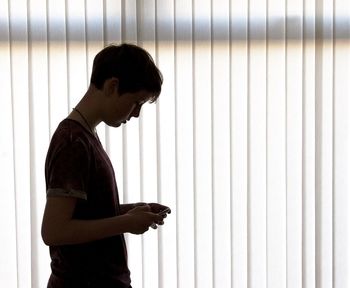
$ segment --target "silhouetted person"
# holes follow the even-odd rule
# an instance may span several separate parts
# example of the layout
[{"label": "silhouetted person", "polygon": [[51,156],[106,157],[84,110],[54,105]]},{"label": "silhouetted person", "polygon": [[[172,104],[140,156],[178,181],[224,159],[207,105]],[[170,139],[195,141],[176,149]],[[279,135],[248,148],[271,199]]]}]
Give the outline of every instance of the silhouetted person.
[{"label": "silhouetted person", "polygon": [[123,233],[143,234],[151,226],[162,225],[166,212],[160,212],[169,207],[155,203],[120,204],[114,171],[110,160],[102,146],[96,132],[96,127],[101,121],[112,127],[117,127],[134,117],[138,117],[143,103],[154,102],[161,94],[162,76],[150,55],[142,48],[129,44],[123,44],[118,46],[112,45],[105,48],[97,54],[94,60],[90,85],[86,93],[70,114],[58,126],[51,140],[46,159],[45,172],[47,199],[42,225],[42,237],[46,245],[50,246],[51,268],[52,272],[48,284],[48,288],[68,287],[131,288],[130,274],[127,264],[127,252]]}]

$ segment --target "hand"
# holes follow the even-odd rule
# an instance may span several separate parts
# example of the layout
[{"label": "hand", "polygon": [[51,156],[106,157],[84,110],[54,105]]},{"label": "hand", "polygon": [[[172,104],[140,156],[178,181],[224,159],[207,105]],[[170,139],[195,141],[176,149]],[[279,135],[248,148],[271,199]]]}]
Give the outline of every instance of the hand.
[{"label": "hand", "polygon": [[169,209],[170,210],[163,214],[160,214],[164,217],[162,218],[166,218],[168,213],[169,215],[171,212],[170,208],[167,206],[161,204],[155,203],[149,203],[148,206],[150,206],[151,210],[153,213],[157,213],[157,214],[165,210],[165,209]]},{"label": "hand", "polygon": [[157,214],[157,213],[152,212],[151,207],[148,205],[141,205],[143,206],[138,206],[128,211],[125,215],[130,217],[130,220],[128,224],[129,228],[129,232],[133,234],[142,234],[150,229],[148,228],[155,223],[159,223],[163,221],[163,217],[162,216]]},{"label": "hand", "polygon": [[[154,229],[158,228],[157,227],[157,225],[163,225],[164,223],[163,219],[167,217],[167,214],[170,214],[171,212],[170,208],[166,206],[156,203],[151,203],[147,204],[151,207],[152,212],[156,213],[161,216],[163,217],[162,221],[160,221],[153,223],[151,227]],[[169,210],[161,214],[161,212],[166,210],[166,209]]]}]

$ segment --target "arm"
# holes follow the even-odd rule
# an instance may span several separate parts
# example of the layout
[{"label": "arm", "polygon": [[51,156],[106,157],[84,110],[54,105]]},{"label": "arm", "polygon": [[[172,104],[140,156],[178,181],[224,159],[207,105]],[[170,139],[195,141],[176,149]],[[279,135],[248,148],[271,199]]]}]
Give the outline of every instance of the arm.
[{"label": "arm", "polygon": [[147,205],[147,203],[142,202],[137,202],[139,203],[122,204],[120,204],[120,213],[121,215],[125,214],[130,210],[136,207],[141,206]]},{"label": "arm", "polygon": [[141,234],[148,230],[153,223],[161,220],[161,216],[150,212],[150,208],[148,205],[140,206],[130,210],[124,215],[101,219],[93,220],[81,220],[72,218],[77,199],[68,197],[48,197],[44,213],[42,225],[42,237],[46,245],[52,246],[84,243],[101,239],[128,232],[135,234]]}]

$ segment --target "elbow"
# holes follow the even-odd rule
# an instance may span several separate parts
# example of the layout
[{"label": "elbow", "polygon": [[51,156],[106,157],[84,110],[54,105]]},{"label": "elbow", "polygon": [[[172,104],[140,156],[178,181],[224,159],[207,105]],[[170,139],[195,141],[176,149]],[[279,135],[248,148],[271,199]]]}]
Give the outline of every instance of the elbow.
[{"label": "elbow", "polygon": [[44,243],[48,246],[58,246],[71,244],[75,241],[71,241],[69,237],[70,235],[71,234],[66,232],[70,230],[65,223],[60,223],[58,226],[56,222],[54,225],[50,224],[51,225],[42,225],[41,232],[41,236]]},{"label": "elbow", "polygon": [[49,246],[53,246],[53,242],[47,230],[43,227],[42,226],[41,232],[41,236],[43,241],[45,245]]},{"label": "elbow", "polygon": [[42,237],[43,241],[46,246],[53,246],[51,242],[46,238]]},{"label": "elbow", "polygon": [[62,241],[53,235],[42,233],[42,239],[45,245],[50,246],[56,246],[63,245]]},{"label": "elbow", "polygon": [[54,230],[49,228],[50,227],[46,227],[43,225],[41,229],[41,236],[43,241],[45,245],[50,246],[57,246],[59,241],[59,239],[57,239],[57,231],[56,234]]}]

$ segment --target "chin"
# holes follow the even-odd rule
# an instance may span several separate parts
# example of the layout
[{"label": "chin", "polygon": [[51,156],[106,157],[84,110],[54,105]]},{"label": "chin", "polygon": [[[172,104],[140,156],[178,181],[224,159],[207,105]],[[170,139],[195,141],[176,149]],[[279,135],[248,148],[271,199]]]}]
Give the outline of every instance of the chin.
[{"label": "chin", "polygon": [[117,122],[112,122],[106,123],[108,126],[118,128],[116,127],[120,127],[122,124],[126,124],[128,122],[126,121],[119,121]]},{"label": "chin", "polygon": [[120,126],[121,126],[122,123],[120,122],[115,123],[117,122],[105,122],[105,123],[107,126],[116,128]]}]

